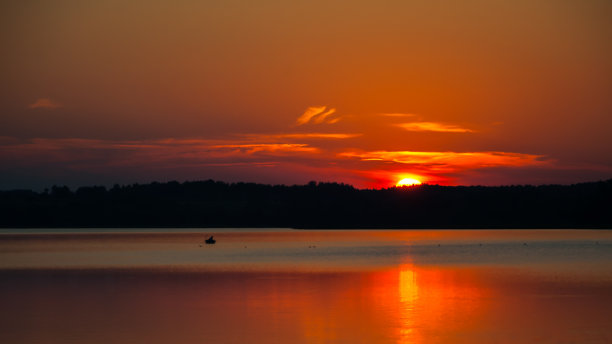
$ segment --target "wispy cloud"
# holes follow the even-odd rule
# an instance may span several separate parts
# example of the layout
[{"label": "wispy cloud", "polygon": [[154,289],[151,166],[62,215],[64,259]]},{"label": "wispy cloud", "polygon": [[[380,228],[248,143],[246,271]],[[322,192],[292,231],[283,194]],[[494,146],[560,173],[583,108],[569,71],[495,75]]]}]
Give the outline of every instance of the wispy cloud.
[{"label": "wispy cloud", "polygon": [[338,154],[342,157],[355,158],[364,161],[376,161],[415,165],[426,168],[431,171],[445,171],[447,172],[459,169],[472,169],[490,167],[515,167],[541,164],[545,163],[543,156],[539,155],[527,154],[508,152],[429,152],[407,151],[373,151],[369,152],[346,152]]},{"label": "wispy cloud", "polygon": [[33,103],[28,105],[28,108],[33,109],[53,109],[62,107],[63,106],[59,103],[50,99],[51,98],[39,98]]},{"label": "wispy cloud", "polygon": [[336,112],[336,108],[327,108],[327,106],[314,106],[312,107],[308,107],[305,111],[296,121],[296,125],[303,125],[309,123],[318,124],[325,123],[332,124],[338,122],[340,119],[340,117],[331,118],[330,116]]},{"label": "wispy cloud", "polygon": [[334,108],[330,108],[330,109],[318,115],[313,118],[313,123],[318,124],[323,123],[328,117],[336,112],[336,109]]},{"label": "wispy cloud", "polygon": [[238,152],[249,154],[253,154],[255,153],[264,151],[265,152],[302,152],[315,153],[319,151],[319,149],[315,147],[312,147],[306,144],[299,144],[279,143],[274,144],[234,144],[218,145],[210,146],[210,148],[215,149],[234,149]]},{"label": "wispy cloud", "polygon": [[284,134],[277,136],[280,138],[303,138],[324,139],[345,139],[357,137],[363,134],[356,134],[334,133],[304,133],[302,134]]},{"label": "wispy cloud", "polygon": [[303,114],[299,117],[298,118],[296,122],[297,125],[302,125],[308,123],[312,118],[318,114],[322,113],[326,108],[326,106],[322,106],[318,107],[308,107]]},{"label": "wispy cloud", "polygon": [[394,124],[408,131],[426,131],[439,132],[460,133],[464,133],[475,132],[471,129],[463,128],[458,126],[434,122],[409,122],[405,123]]},{"label": "wispy cloud", "polygon": [[358,137],[362,135],[357,133],[304,133],[282,134],[252,134],[242,135],[247,139],[259,141],[275,141],[285,139],[346,139]]},{"label": "wispy cloud", "polygon": [[378,116],[387,117],[387,120],[391,122],[390,125],[398,127],[408,131],[417,131],[422,132],[426,131],[431,132],[464,133],[476,132],[472,129],[466,128],[453,124],[438,122],[424,121],[415,114],[407,113],[380,113]]},{"label": "wispy cloud", "polygon": [[404,118],[409,117],[413,117],[417,116],[415,114],[401,113],[381,113],[379,114],[380,116],[389,117]]},{"label": "wispy cloud", "polygon": [[71,138],[69,139],[45,139],[15,140],[6,142],[0,146],[0,161],[24,165],[32,165],[44,163],[62,164],[67,167],[90,166],[135,166],[139,165],[172,166],[180,166],[186,164],[226,164],[230,163],[253,164],[265,163],[269,165],[275,159],[295,159],[304,158],[320,152],[319,148],[303,143],[257,143],[232,140],[180,139],[140,140],[102,140]]}]

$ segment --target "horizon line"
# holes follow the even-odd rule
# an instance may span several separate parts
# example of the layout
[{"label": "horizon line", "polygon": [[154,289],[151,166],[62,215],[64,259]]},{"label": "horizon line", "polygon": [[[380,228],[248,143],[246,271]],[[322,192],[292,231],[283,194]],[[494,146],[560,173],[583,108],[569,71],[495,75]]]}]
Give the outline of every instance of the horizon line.
[{"label": "horizon line", "polygon": [[529,187],[552,186],[569,186],[607,182],[612,182],[612,177],[607,179],[592,180],[583,182],[567,183],[568,184],[556,183],[528,184],[508,184],[486,185],[481,184],[459,185],[450,185],[432,184],[425,182],[420,184],[396,186],[398,185],[391,185],[387,187],[373,188],[359,188],[349,183],[333,181],[318,181],[314,180],[301,184],[267,183],[243,181],[231,182],[213,179],[189,180],[180,181],[176,180],[123,183],[114,183],[92,184],[76,186],[69,186],[65,184],[54,184],[44,188],[40,191],[36,191],[37,188],[22,188],[0,189],[0,192],[23,191],[29,191],[39,193],[49,192],[53,188],[67,188],[71,191],[76,191],[82,188],[95,188],[100,187],[104,188],[108,191],[116,187],[139,186],[158,184],[164,184],[177,183],[181,185],[189,183],[197,183],[208,182],[221,183],[229,185],[250,184],[274,187],[278,186],[291,187],[310,186],[313,182],[315,186],[329,184],[333,184],[349,186],[356,190],[378,190],[401,189],[412,189],[431,186],[448,188],[465,187],[495,188],[502,187]]}]

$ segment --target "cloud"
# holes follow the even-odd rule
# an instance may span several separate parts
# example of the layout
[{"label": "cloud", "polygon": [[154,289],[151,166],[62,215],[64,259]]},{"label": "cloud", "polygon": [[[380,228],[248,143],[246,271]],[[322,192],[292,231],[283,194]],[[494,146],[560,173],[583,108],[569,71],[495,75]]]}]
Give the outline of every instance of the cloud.
[{"label": "cloud", "polygon": [[323,106],[319,107],[308,107],[303,114],[299,117],[298,118],[296,122],[297,125],[302,125],[308,123],[312,118],[318,114],[322,113],[326,108],[326,106]]},{"label": "cloud", "polygon": [[332,124],[338,122],[340,119],[340,117],[331,118],[329,117],[336,112],[336,108],[327,108],[327,106],[314,106],[312,107],[308,107],[305,111],[296,121],[296,125],[300,126],[309,123],[318,124],[325,123]]},{"label": "cloud", "polygon": [[39,98],[33,103],[28,105],[28,108],[33,109],[53,109],[62,107],[63,106],[59,103],[54,101],[49,98]]},{"label": "cloud", "polygon": [[[106,173],[114,179],[130,174],[140,180],[149,174],[157,178],[232,178],[236,180],[250,180],[258,172],[266,182],[298,182],[297,175],[310,180],[315,176],[320,180],[331,180],[355,183],[359,187],[387,187],[408,176],[429,183],[453,184],[520,183],[526,181],[550,182],[550,175],[559,175],[557,182],[572,180],[587,172],[595,178],[611,174],[609,166],[576,166],[574,171],[569,171],[567,166],[559,166],[556,161],[541,155],[494,151],[455,152],[451,151],[363,150],[348,148],[345,141],[332,141],[335,146],[310,144],[307,139],[335,139],[357,134],[296,133],[271,135],[268,139],[255,134],[235,139],[172,138],[147,140],[106,140],[73,138],[55,139],[46,138],[30,139],[0,137],[0,165],[6,170],[24,170],[44,178],[52,172],[63,178],[96,175]],[[351,146],[359,144],[359,140],[350,141]]]},{"label": "cloud", "polygon": [[[380,113],[379,116],[387,117],[391,121],[396,122],[390,125],[396,126],[408,131],[422,131],[437,132],[460,133],[465,133],[474,132],[474,130],[455,125],[437,122],[433,122],[414,120],[409,120],[408,117],[417,117],[417,114],[401,113]],[[398,120],[405,120],[401,123],[397,123]]]},{"label": "cloud", "polygon": [[302,152],[315,153],[319,151],[317,147],[312,147],[306,144],[275,143],[276,144],[238,144],[216,145],[209,147],[215,149],[235,149],[236,151],[248,154],[253,154],[259,152]]},{"label": "cloud", "polygon": [[429,152],[407,151],[372,151],[370,152],[346,152],[338,154],[342,157],[355,158],[364,161],[372,161],[389,162],[414,165],[419,167],[426,168],[430,171],[447,172],[458,170],[483,168],[488,167],[515,167],[544,164],[543,156],[537,155],[508,152]]},{"label": "cloud", "polygon": [[252,134],[242,135],[246,138],[257,141],[276,141],[280,139],[346,139],[353,138],[363,135],[356,133],[305,133],[283,134]]},{"label": "cloud", "polygon": [[417,116],[415,114],[397,113],[381,113],[380,116],[391,117],[397,117],[401,118],[408,117],[413,117]]},{"label": "cloud", "polygon": [[107,168],[111,166],[171,166],[176,167],[184,165],[203,164],[228,164],[232,163],[249,164],[273,163],[275,159],[286,160],[302,159],[320,152],[319,148],[302,143],[257,143],[232,140],[178,139],[142,140],[105,140],[71,138],[67,139],[37,139],[8,141],[0,146],[0,160],[6,163],[31,166],[48,163],[65,165],[68,169],[91,168]]},{"label": "cloud", "polygon": [[356,134],[334,133],[300,133],[298,134],[282,134],[277,137],[282,138],[303,138],[324,139],[345,139],[357,137],[363,134]]},{"label": "cloud", "polygon": [[473,130],[457,126],[433,122],[409,122],[405,123],[394,124],[408,131],[425,131],[442,132],[459,133],[463,133],[474,132]]},{"label": "cloud", "polygon": [[331,108],[325,112],[318,115],[313,119],[313,123],[318,124],[319,124],[325,121],[325,119],[334,113],[335,113],[336,109],[335,108]]}]

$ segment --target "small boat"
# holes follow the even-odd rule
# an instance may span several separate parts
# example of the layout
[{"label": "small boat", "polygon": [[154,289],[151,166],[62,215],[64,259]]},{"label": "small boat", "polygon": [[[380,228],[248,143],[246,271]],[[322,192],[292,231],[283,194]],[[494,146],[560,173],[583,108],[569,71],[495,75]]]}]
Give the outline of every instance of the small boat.
[{"label": "small boat", "polygon": [[209,236],[211,237],[205,240],[206,245],[207,244],[215,244],[216,242],[217,241],[213,239],[213,236]]}]

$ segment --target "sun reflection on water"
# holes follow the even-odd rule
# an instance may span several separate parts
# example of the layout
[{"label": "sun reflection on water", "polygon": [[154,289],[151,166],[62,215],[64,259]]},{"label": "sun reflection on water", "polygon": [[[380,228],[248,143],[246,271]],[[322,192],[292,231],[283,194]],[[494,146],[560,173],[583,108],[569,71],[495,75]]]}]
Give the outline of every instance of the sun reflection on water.
[{"label": "sun reflection on water", "polygon": [[402,343],[410,342],[414,341],[415,329],[415,307],[419,292],[416,278],[416,274],[411,265],[401,266],[399,270],[399,308],[400,327],[399,332],[399,342]]}]

